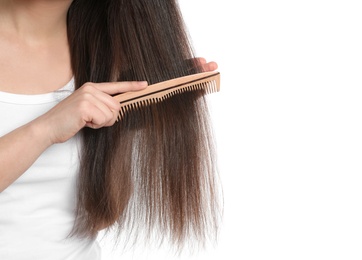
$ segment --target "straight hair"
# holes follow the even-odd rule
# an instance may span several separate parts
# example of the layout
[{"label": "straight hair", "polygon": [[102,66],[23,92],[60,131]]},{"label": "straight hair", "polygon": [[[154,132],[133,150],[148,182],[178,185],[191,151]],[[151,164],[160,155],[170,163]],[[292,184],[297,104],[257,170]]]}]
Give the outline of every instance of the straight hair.
[{"label": "straight hair", "polygon": [[[199,90],[176,95],[162,102],[131,110],[122,120],[111,127],[97,129],[83,128],[82,133],[83,142],[77,196],[76,220],[72,234],[89,237],[95,236],[99,230],[109,227],[116,228],[119,237],[123,234],[134,243],[142,236],[158,244],[168,241],[180,249],[188,242],[203,244],[209,239],[215,240],[221,213],[220,209],[215,144],[205,91]],[[73,0],[68,13],[68,37],[76,89],[88,82],[140,81],[145,79],[150,84],[199,72],[202,70],[196,59],[176,0]]]}]

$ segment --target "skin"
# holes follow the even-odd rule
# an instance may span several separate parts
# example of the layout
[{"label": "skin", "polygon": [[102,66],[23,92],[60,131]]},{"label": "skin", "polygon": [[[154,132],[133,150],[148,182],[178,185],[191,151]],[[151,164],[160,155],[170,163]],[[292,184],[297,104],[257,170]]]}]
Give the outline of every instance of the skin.
[{"label": "skin", "polygon": [[[68,44],[66,33],[66,14],[72,0],[0,0],[0,91],[18,94],[34,94],[47,93],[58,89],[66,84],[72,76]],[[84,127],[98,128],[112,126],[116,121],[120,105],[110,96],[118,93],[141,90],[147,87],[147,82],[117,82],[113,83],[86,83],[71,95],[45,114],[5,135],[0,138],[0,193],[8,187],[27,170],[44,151],[51,145],[64,142],[71,138]],[[201,62],[204,71],[216,70],[218,65],[214,62],[208,62],[203,58],[197,58]]]}]

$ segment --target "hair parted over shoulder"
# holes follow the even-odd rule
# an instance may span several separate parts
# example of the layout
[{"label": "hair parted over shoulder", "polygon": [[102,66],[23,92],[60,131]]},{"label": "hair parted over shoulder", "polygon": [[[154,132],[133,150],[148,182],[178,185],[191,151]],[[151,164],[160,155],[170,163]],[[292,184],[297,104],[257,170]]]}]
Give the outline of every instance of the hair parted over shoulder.
[{"label": "hair parted over shoulder", "polygon": [[[88,128],[82,130],[83,144],[78,188],[77,215],[73,235],[94,236],[99,229],[111,226],[117,228],[119,234],[124,234],[135,242],[140,234],[158,244],[168,241],[180,249],[188,242],[203,244],[207,241],[216,238],[221,211],[220,205],[214,139],[204,90],[199,90],[176,95],[162,102],[131,111],[122,120],[111,127],[96,130]],[[98,82],[144,80],[150,84],[202,71],[193,53],[178,5],[177,0],[74,0],[68,12],[68,35],[76,88],[87,82]]]}]

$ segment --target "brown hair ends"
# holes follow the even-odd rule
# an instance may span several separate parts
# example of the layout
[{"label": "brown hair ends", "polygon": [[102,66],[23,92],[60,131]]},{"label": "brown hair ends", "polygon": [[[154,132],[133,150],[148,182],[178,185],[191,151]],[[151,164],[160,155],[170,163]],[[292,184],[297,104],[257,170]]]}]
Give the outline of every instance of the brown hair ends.
[{"label": "brown hair ends", "polygon": [[[133,245],[140,237],[147,238],[157,244],[168,241],[180,250],[188,242],[202,245],[209,240],[214,241],[217,235],[221,214],[220,195],[215,144],[205,91],[198,90],[173,96],[165,101],[130,111],[122,120],[111,127],[95,130],[87,128],[82,130],[83,144],[79,179],[78,183],[77,216],[73,234],[85,236],[93,236],[102,228],[111,226],[117,229],[117,234],[125,236]],[[76,88],[87,82],[95,82],[147,80],[150,84],[202,71],[194,56],[185,28],[179,8],[175,0],[74,0],[68,12],[68,35]]]}]

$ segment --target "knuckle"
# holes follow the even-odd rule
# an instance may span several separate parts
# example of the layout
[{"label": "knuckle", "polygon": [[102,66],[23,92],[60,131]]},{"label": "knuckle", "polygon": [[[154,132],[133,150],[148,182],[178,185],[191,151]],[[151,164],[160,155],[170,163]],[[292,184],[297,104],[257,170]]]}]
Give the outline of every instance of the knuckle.
[{"label": "knuckle", "polygon": [[86,92],[90,92],[94,90],[95,86],[94,88],[94,83],[88,82],[84,84],[83,83],[82,90]]},{"label": "knuckle", "polygon": [[112,126],[115,122],[117,118],[117,114],[118,116],[117,112],[113,111],[110,111],[109,115],[108,116],[107,121],[105,125],[106,126]]},{"label": "knuckle", "polygon": [[110,126],[114,125],[115,121],[116,123],[116,118],[113,118],[109,120],[106,124],[106,126]]},{"label": "knuckle", "polygon": [[99,123],[102,127],[103,126],[108,122],[108,119],[106,115],[103,115],[101,119],[100,117]]},{"label": "knuckle", "polygon": [[101,127],[105,125],[109,120],[108,115],[104,113],[103,113],[99,114],[99,115],[97,119],[98,125],[102,126]]}]

